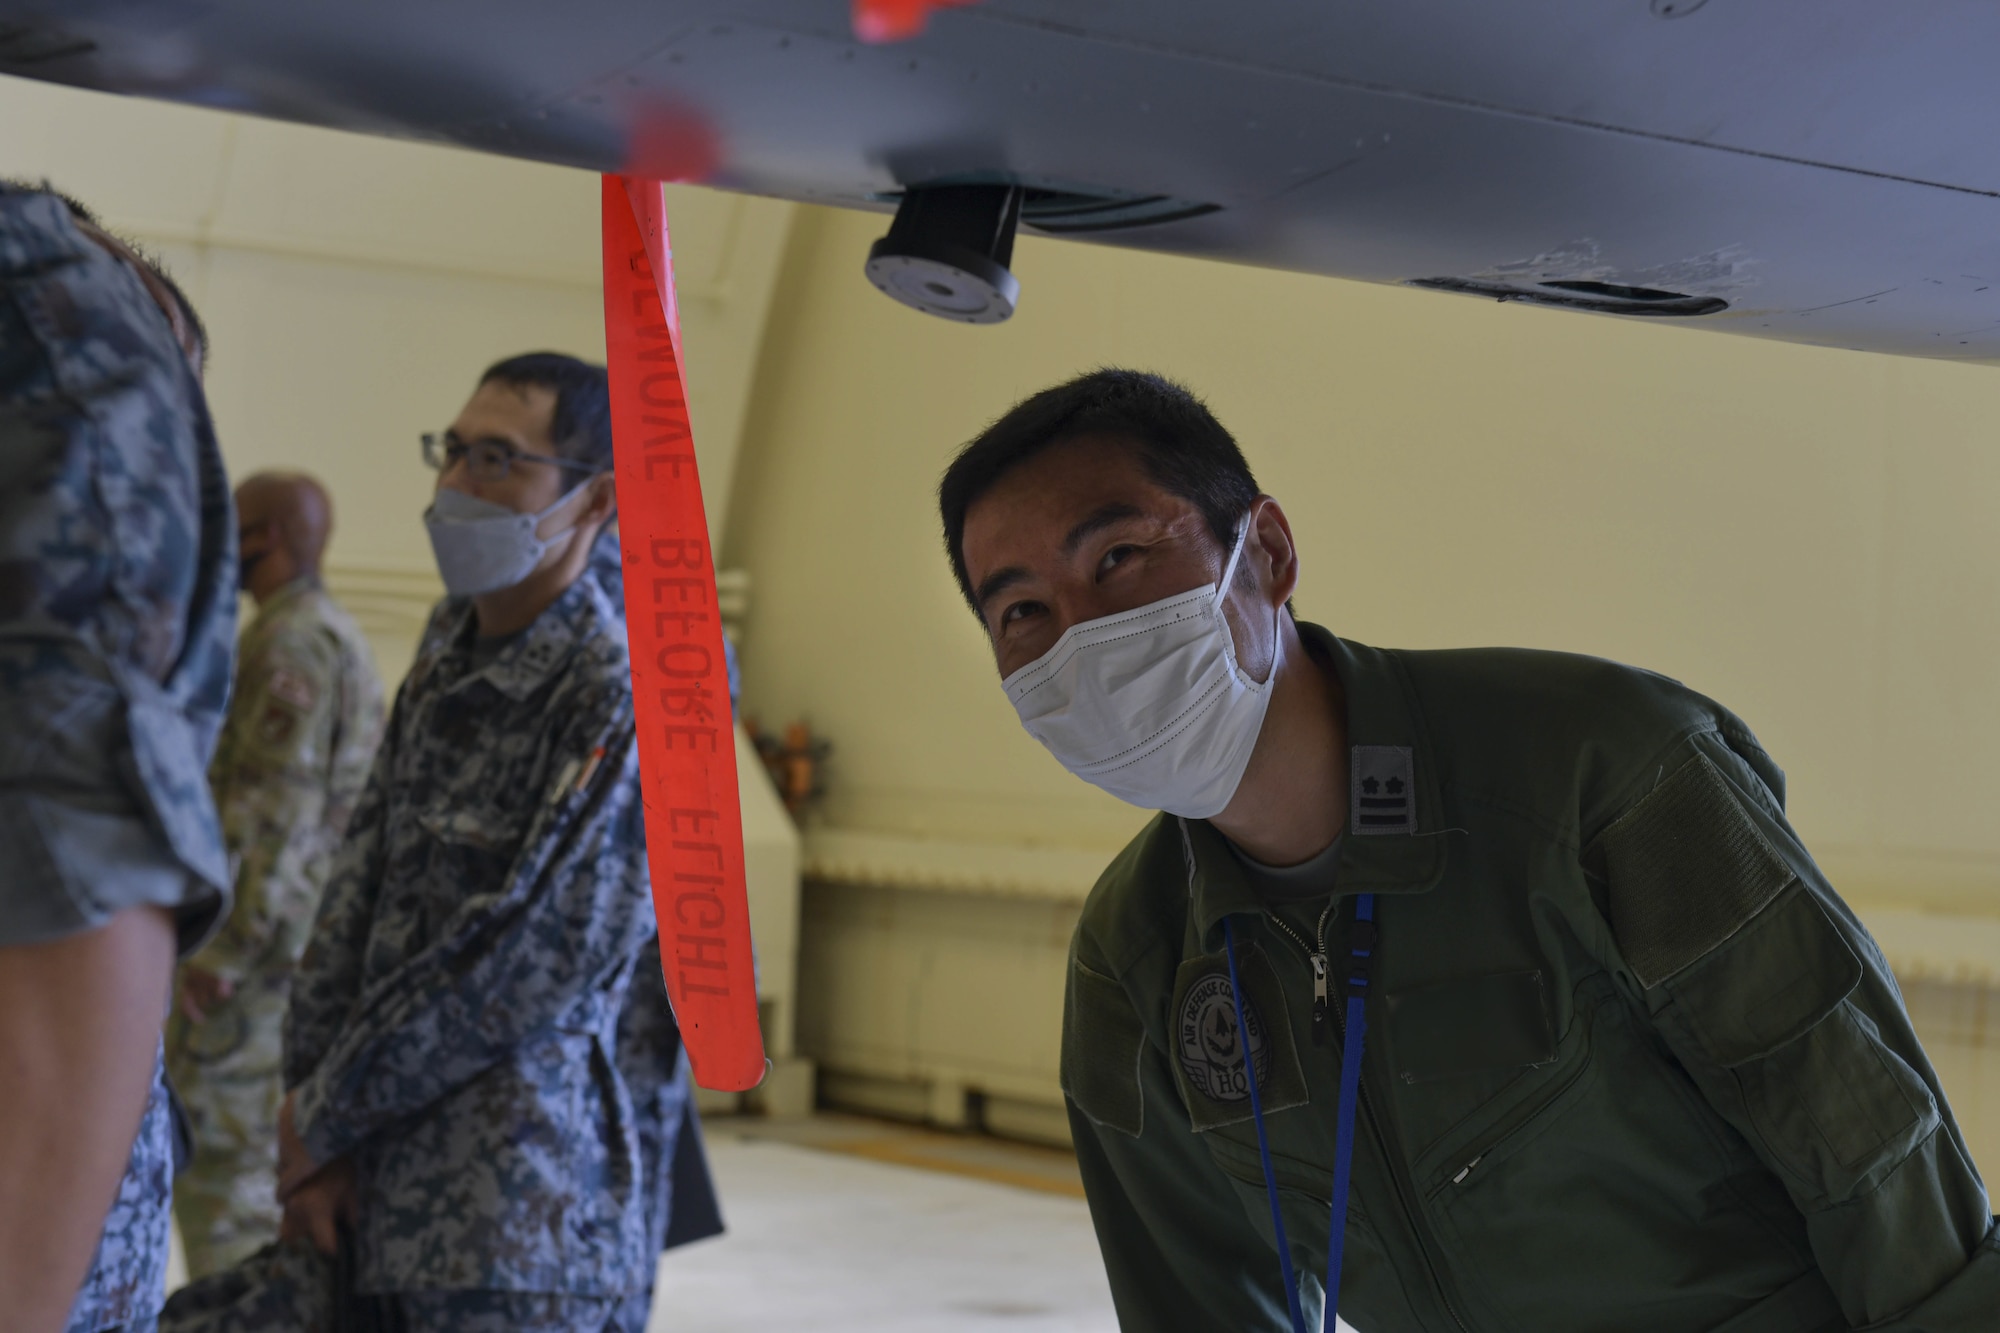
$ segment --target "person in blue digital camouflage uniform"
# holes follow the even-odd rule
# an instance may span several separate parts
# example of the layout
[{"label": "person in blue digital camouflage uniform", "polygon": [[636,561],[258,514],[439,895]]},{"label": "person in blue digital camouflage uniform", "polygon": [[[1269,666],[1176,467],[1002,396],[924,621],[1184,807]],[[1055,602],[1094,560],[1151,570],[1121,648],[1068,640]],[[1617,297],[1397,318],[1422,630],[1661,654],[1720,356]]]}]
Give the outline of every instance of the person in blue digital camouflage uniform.
[{"label": "person in blue digital camouflage uniform", "polygon": [[42,188],[0,184],[0,845],[6,859],[0,913],[0,1185],[0,1281],[10,1329],[150,1329],[163,1297],[174,1135],[160,1068],[160,1032],[175,954],[196,947],[226,908],[228,873],[205,772],[229,689],[235,612],[235,545],[230,495],[199,380],[205,340],[191,308],[158,268],[98,228],[85,210]]},{"label": "person in blue digital camouflage uniform", "polygon": [[334,868],[293,987],[286,1031],[279,1179],[286,1212],[281,1243],[176,1295],[162,1323],[170,1331],[328,1327],[329,1256],[351,1235],[352,1286],[377,1326],[409,1329],[642,1330],[659,1249],[617,1032],[636,961],[653,934],[622,598],[591,558],[613,509],[606,381],[602,369],[546,353],[495,365],[447,432],[426,439],[426,455],[441,475],[426,521],[448,593],[426,630]]},{"label": "person in blue digital camouflage uniform", "polygon": [[[615,1059],[633,1102],[649,1250],[654,1255],[721,1234],[725,1229],[703,1141],[690,1066],[664,981],[657,934],[647,944],[637,964],[616,1032]],[[599,536],[592,558],[592,571],[623,608],[623,577],[615,528]],[[724,637],[733,718],[740,702],[740,674],[733,642]],[[652,1303],[650,1285],[639,1309]]]}]

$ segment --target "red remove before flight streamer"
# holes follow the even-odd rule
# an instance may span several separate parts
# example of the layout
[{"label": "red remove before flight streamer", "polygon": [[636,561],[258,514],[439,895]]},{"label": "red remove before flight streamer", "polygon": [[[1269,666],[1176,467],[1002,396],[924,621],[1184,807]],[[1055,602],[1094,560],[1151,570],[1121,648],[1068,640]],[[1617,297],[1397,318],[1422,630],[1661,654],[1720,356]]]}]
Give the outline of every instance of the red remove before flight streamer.
[{"label": "red remove before flight streamer", "polygon": [[758,1019],[731,708],[710,544],[688,417],[663,186],[660,182],[605,174],[602,187],[604,298],[620,535],[648,855],[666,983],[698,1083],[713,1090],[742,1091],[758,1085],[767,1067]]},{"label": "red remove before flight streamer", "polygon": [[868,43],[888,43],[912,38],[923,32],[931,11],[974,3],[976,0],[853,0],[853,27],[858,38]]}]

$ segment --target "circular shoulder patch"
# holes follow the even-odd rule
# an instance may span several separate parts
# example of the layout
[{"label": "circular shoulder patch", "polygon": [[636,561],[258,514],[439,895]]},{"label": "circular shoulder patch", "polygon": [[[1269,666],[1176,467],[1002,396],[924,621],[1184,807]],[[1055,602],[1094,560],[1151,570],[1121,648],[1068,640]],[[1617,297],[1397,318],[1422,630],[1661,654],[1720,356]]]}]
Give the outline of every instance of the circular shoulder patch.
[{"label": "circular shoulder patch", "polygon": [[[1192,1088],[1212,1100],[1229,1103],[1245,1100],[1249,1094],[1231,984],[1226,971],[1203,976],[1189,987],[1181,1003],[1177,1028],[1177,1050],[1183,1073]],[[1243,1001],[1243,1019],[1260,1093],[1267,1086],[1270,1064],[1269,1044],[1257,1008],[1246,994]]]},{"label": "circular shoulder patch", "polygon": [[199,1023],[188,1022],[183,1018],[175,1024],[181,1052],[195,1064],[207,1064],[227,1059],[244,1047],[250,1036],[247,1017],[239,1006],[224,1003],[211,1010],[205,1020]]}]

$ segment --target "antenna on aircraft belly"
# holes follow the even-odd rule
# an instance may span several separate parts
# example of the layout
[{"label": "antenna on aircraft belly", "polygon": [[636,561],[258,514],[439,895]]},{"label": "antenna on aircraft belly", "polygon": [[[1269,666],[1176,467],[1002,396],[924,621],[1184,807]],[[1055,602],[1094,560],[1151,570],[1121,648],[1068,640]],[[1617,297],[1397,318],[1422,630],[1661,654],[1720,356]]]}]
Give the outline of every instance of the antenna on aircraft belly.
[{"label": "antenna on aircraft belly", "polygon": [[914,186],[905,191],[888,234],[873,245],[864,269],[871,283],[893,299],[928,314],[965,323],[990,324],[1004,321],[1015,311],[1020,283],[1008,269],[1025,191],[1018,185],[981,185]]}]

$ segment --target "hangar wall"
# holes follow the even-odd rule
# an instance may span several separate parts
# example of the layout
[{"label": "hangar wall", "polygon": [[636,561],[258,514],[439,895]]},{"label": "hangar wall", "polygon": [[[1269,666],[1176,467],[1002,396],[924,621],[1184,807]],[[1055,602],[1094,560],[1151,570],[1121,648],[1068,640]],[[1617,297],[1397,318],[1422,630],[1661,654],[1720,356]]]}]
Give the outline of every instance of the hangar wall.
[{"label": "hangar wall", "polygon": [[[1019,248],[1022,313],[997,330],[951,327],[892,306],[864,283],[859,261],[885,219],[679,189],[673,200],[697,431],[712,522],[753,589],[744,633],[749,707],[775,723],[806,716],[835,746],[828,798],[806,836],[803,1043],[836,1101],[1031,1135],[1062,1136],[1055,1071],[1064,950],[1083,893],[1139,816],[1063,774],[1019,731],[938,550],[929,491],[954,446],[1019,396],[1100,361],[1151,365],[1206,392],[1292,515],[1305,551],[1301,611],[1363,641],[1414,646],[1505,642],[1599,653],[1666,670],[1736,707],[1791,770],[1793,812],[1808,840],[1884,941],[1984,1161],[2000,1161],[2000,827],[1986,813],[2000,803],[1999,375],[1986,370],[1800,348],[1027,238]],[[363,620],[390,680],[399,677],[437,586],[417,517],[428,489],[414,436],[444,424],[484,363],[530,345],[599,352],[594,180],[581,173],[0,80],[0,174],[49,175],[167,254],[214,327],[212,398],[231,467],[308,466],[330,480],[342,515],[330,580]]]},{"label": "hangar wall", "polygon": [[1666,671],[1742,713],[1790,773],[1793,817],[1838,886],[1859,904],[1902,973],[1988,1162],[2000,1162],[2000,1066],[1985,1019],[2000,1001],[2000,769],[2000,375],[1984,369],[1823,350],[1029,238],[1015,254],[1024,294],[1017,317],[998,329],[946,325],[894,306],[867,286],[859,267],[881,218],[806,210],[796,222],[744,446],[726,553],[756,581],[745,641],[747,702],[775,720],[804,715],[835,745],[822,821],[806,835],[805,1036],[835,1097],[952,1120],[973,1113],[1052,1133],[1063,949],[1081,895],[1140,817],[1065,774],[1018,728],[939,549],[931,488],[955,447],[1018,397],[1096,363],[1138,364],[1179,376],[1205,394],[1291,516],[1302,546],[1301,613],[1368,643],[1416,647],[1506,643],[1600,654]]}]

